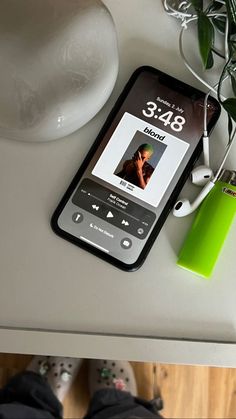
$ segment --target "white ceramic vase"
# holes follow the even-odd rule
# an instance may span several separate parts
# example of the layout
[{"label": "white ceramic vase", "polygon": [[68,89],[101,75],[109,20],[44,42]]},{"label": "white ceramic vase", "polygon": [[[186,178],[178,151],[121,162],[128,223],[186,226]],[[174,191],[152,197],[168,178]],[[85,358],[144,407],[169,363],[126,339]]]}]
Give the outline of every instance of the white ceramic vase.
[{"label": "white ceramic vase", "polygon": [[0,52],[1,60],[0,83],[0,137],[31,142],[54,140],[66,136],[75,131],[88,122],[103,106],[112,92],[118,74],[118,53],[115,27],[110,13],[100,0],[0,0]]}]

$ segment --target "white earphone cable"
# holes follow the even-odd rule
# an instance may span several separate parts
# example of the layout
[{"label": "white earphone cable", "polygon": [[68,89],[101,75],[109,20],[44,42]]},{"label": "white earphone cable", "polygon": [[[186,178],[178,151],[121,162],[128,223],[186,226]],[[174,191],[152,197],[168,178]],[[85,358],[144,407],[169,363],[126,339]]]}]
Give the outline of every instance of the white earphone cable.
[{"label": "white earphone cable", "polygon": [[233,145],[236,135],[236,127],[234,131],[234,132],[231,138],[231,140],[228,144],[226,148],[226,150],[222,161],[217,171],[215,177],[214,175],[213,183],[215,183],[217,181],[220,174],[222,170],[226,160]]}]

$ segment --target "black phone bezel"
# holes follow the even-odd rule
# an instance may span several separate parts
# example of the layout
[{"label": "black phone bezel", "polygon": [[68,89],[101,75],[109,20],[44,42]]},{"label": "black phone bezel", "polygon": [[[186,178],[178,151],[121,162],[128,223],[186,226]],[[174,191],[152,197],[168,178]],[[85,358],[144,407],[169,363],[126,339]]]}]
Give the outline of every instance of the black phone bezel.
[{"label": "black phone bezel", "polygon": [[[109,128],[113,120],[140,74],[144,71],[153,73],[159,75],[167,80],[170,87],[173,85],[175,90],[177,88],[183,91],[185,95],[199,94],[200,96],[204,96],[204,93],[197,89],[188,85],[181,81],[159,70],[149,66],[144,66],[137,68],[128,81],[119,97],[107,118],[96,139],[82,163],[65,193],[59,203],[51,218],[51,226],[53,230],[57,235],[86,250],[98,257],[125,271],[131,272],[136,270],[141,267],[144,262],[164,223],[175,203],[183,186],[187,179],[192,168],[202,152],[202,144],[201,137],[196,147],[177,184],[174,191],[167,202],[151,233],[136,262],[132,264],[127,264],[104,252],[84,242],[78,238],[62,230],[58,225],[58,219],[66,204],[70,198],[73,192],[76,188],[90,161],[100,144],[102,139]],[[208,133],[212,130],[220,116],[221,108],[217,100],[211,97],[215,104],[217,109],[208,125]]]}]

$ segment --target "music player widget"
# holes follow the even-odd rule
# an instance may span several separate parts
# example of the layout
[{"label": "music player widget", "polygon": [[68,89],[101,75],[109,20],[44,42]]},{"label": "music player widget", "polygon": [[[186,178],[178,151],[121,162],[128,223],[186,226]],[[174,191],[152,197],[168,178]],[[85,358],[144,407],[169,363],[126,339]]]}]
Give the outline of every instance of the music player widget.
[{"label": "music player widget", "polygon": [[[84,179],[73,197],[72,202],[76,205],[99,218],[133,235],[140,239],[145,239],[156,218],[156,214],[139,205],[104,187],[89,179]],[[76,222],[80,222],[80,218]]]}]

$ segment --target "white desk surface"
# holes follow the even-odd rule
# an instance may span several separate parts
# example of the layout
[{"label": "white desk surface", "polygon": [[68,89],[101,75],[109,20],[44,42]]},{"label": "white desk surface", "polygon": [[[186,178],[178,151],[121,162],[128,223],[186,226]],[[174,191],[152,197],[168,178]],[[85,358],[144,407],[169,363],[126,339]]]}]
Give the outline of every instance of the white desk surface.
[{"label": "white desk surface", "polygon": [[[171,214],[142,268],[134,273],[125,273],[56,236],[50,228],[50,216],[90,147],[117,97],[133,70],[147,63],[197,87],[201,86],[185,68],[178,52],[178,41],[179,23],[165,14],[160,0],[106,0],[117,27],[120,51],[120,68],[118,80],[112,96],[101,112],[85,127],[65,139],[45,144],[31,144],[0,139],[0,181],[1,203],[0,232],[0,279],[1,283],[0,302],[0,352],[62,354],[70,356],[101,357],[183,363],[225,365],[236,365],[236,284],[235,245],[236,223],[232,228],[211,280],[207,281],[177,267],[175,258],[193,218],[175,219]],[[227,140],[225,133],[227,129],[226,118],[222,117],[214,132],[211,143],[214,154],[213,162],[215,166]],[[226,166],[235,170],[236,146]],[[189,185],[184,190],[192,198],[199,190]],[[197,53],[197,45],[191,48]]]}]

